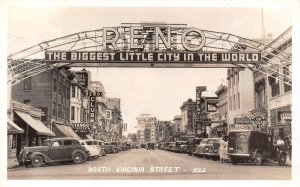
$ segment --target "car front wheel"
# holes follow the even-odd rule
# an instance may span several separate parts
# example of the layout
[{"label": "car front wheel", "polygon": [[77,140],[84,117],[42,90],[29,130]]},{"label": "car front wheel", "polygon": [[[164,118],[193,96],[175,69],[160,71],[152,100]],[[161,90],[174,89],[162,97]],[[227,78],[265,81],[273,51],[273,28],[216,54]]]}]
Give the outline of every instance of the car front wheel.
[{"label": "car front wheel", "polygon": [[73,163],[78,164],[82,163],[83,159],[83,157],[81,153],[75,153],[73,156]]},{"label": "car front wheel", "polygon": [[286,164],[286,155],[281,155],[278,160],[280,166],[282,166]]},{"label": "car front wheel", "polygon": [[263,161],[263,157],[262,157],[261,153],[256,153],[255,156],[254,161],[255,165],[261,165]]},{"label": "car front wheel", "polygon": [[42,166],[43,162],[43,158],[41,156],[37,155],[35,156],[31,159],[31,163],[33,167],[38,167]]}]

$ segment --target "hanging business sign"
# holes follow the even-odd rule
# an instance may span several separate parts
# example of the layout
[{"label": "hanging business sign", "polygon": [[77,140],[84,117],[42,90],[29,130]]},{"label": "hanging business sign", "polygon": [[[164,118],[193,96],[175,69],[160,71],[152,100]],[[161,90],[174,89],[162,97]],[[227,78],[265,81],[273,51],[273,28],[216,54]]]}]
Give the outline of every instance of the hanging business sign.
[{"label": "hanging business sign", "polygon": [[[105,27],[101,30],[98,31],[102,33],[101,37],[96,37],[92,39],[98,47],[97,51],[80,50],[68,51],[53,51],[49,50],[45,51],[45,60],[54,63],[62,62],[67,63],[138,63],[172,63],[221,64],[226,64],[261,63],[261,53],[256,51],[221,51],[213,51],[203,50],[204,47],[209,48],[210,43],[206,43],[206,37],[203,31],[197,28],[187,28],[183,27],[179,29],[177,25],[163,26],[162,25],[158,26],[141,25],[127,27],[123,26],[114,28],[112,27]],[[84,39],[84,37],[79,35],[78,34],[79,39]]]},{"label": "hanging business sign", "polygon": [[96,112],[95,114],[96,104],[96,96],[91,96],[90,98],[89,96],[90,105],[90,109],[89,116],[90,122],[95,122],[95,116]]},{"label": "hanging business sign", "polygon": [[208,113],[212,112],[216,112],[217,110],[217,106],[218,100],[207,100],[206,103],[207,104],[206,107]]},{"label": "hanging business sign", "polygon": [[84,71],[79,71],[81,72],[75,72],[78,78],[78,81],[79,85],[80,85],[85,88],[89,87],[88,86],[88,72]]},{"label": "hanging business sign", "polygon": [[267,115],[263,113],[258,113],[260,112],[256,113],[255,113],[251,115],[250,120],[253,126],[256,126],[258,128],[262,128],[266,127],[267,123]]}]

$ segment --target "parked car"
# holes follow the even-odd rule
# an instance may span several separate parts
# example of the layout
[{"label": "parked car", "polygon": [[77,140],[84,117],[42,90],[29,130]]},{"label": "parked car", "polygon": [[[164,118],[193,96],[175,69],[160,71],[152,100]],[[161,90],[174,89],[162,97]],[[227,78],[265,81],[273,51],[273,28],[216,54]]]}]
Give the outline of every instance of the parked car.
[{"label": "parked car", "polygon": [[117,152],[123,151],[122,150],[122,144],[117,143],[119,142],[113,141],[110,143],[116,148],[117,148],[118,151]]},{"label": "parked car", "polygon": [[188,140],[185,147],[183,147],[183,151],[188,154],[191,155],[192,155],[192,153],[196,151],[197,145],[198,147],[203,139],[204,141],[204,138],[194,138],[189,140]]},{"label": "parked car", "polygon": [[147,146],[146,147],[148,151],[150,149],[155,150],[155,144],[153,143],[149,143],[151,142],[147,143]]},{"label": "parked car", "polygon": [[101,150],[104,150],[102,151],[106,154],[102,156],[105,156],[107,153],[108,155],[109,151],[107,147],[107,145],[105,145],[105,142],[101,140],[97,140],[98,144],[101,148]]},{"label": "parked car", "polygon": [[119,149],[114,145],[110,142],[105,142],[105,146],[106,144],[108,149],[109,149],[109,153],[118,153],[119,151]]},{"label": "parked car", "polygon": [[219,158],[219,152],[220,142],[221,138],[209,138],[202,140],[198,147],[197,147],[195,152],[192,153],[192,154],[200,157],[200,158],[204,157],[208,159],[211,158],[214,160],[218,160]]},{"label": "parked car", "polygon": [[169,151],[176,151],[176,142],[169,142],[167,149]]},{"label": "parked car", "polygon": [[69,161],[73,161],[73,163],[78,164],[83,162],[87,160],[88,156],[87,151],[84,147],[80,145],[80,143],[77,139],[73,138],[56,138],[52,139],[47,139],[42,142],[42,146],[28,147],[24,147],[21,151],[17,158],[20,166],[27,166],[31,165],[34,167],[39,167],[43,165],[43,164],[47,164],[56,162]]},{"label": "parked car", "polygon": [[89,140],[79,140],[80,144],[88,151],[88,156],[90,160],[99,158],[100,157],[100,153],[98,149],[95,145],[89,145],[87,142],[91,143],[90,142]]},{"label": "parked car", "polygon": [[186,141],[176,141],[175,144],[175,152],[182,153],[184,152],[184,148],[186,145]]},{"label": "parked car", "polygon": [[285,165],[286,161],[286,152],[277,146],[272,144],[272,137],[267,133],[259,131],[249,130],[245,130],[241,131],[230,131],[228,135],[228,154],[231,160],[232,164],[235,164],[244,162],[248,162],[250,161],[255,163],[255,165],[261,165],[265,161],[270,160],[277,161],[281,165]]},{"label": "parked car", "polygon": [[133,147],[132,146],[130,143],[126,143],[126,149],[129,150]]},{"label": "parked car", "polygon": [[91,139],[86,139],[84,140],[88,146],[89,145],[90,145],[96,148],[97,149],[98,149],[100,156],[106,156],[106,154],[104,150],[105,149],[102,149],[97,140]]}]

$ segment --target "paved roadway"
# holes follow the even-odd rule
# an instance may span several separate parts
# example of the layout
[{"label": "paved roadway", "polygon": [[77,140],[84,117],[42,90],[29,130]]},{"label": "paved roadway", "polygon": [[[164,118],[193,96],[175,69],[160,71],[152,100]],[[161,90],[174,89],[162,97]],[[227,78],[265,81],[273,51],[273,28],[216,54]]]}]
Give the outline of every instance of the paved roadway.
[{"label": "paved roadway", "polygon": [[[256,166],[252,164],[245,164],[233,165],[230,163],[221,163],[217,161],[209,160],[192,156],[160,150],[132,149],[133,150],[124,151],[117,154],[110,154],[95,160],[76,165],[72,164],[56,165],[48,165],[38,168],[29,167],[27,168],[18,168],[8,169],[8,179],[92,179],[137,179],[153,179],[157,180],[162,179],[170,179],[174,180],[179,179],[219,180],[234,179],[246,179],[250,180],[255,179],[271,179],[278,180],[282,179],[289,180],[291,179],[291,166],[279,166],[274,163],[265,164],[261,166]],[[120,171],[123,166],[126,171]]]}]

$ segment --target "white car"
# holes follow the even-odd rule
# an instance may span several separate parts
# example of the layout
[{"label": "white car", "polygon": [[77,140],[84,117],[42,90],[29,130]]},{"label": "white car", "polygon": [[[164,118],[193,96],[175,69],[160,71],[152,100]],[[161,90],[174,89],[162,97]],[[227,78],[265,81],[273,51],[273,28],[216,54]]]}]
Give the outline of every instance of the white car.
[{"label": "white car", "polygon": [[88,145],[90,144],[89,142],[90,140],[88,139],[86,140],[79,140],[81,145],[85,148],[88,152],[89,159],[96,159],[100,157],[100,152],[98,148],[96,147],[98,146],[92,145]]}]

